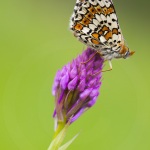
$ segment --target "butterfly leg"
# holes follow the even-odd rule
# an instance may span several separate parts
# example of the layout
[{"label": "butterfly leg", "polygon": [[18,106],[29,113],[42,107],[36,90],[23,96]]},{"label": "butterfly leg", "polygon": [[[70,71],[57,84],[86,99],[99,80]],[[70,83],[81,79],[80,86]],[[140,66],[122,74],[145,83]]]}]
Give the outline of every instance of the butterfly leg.
[{"label": "butterfly leg", "polygon": [[85,62],[81,62],[81,64],[85,64],[89,62],[97,53],[99,53],[97,50],[93,55],[92,57],[91,57],[86,61]]},{"label": "butterfly leg", "polygon": [[100,73],[101,72],[111,71],[112,69],[112,64],[110,60],[109,59],[109,64],[110,68],[106,70],[102,71],[104,70],[101,70],[92,75],[93,76],[94,76]]},{"label": "butterfly leg", "polygon": [[111,60],[108,60],[110,68],[106,70],[103,71],[102,69],[102,72],[111,71],[112,69],[112,65]]}]

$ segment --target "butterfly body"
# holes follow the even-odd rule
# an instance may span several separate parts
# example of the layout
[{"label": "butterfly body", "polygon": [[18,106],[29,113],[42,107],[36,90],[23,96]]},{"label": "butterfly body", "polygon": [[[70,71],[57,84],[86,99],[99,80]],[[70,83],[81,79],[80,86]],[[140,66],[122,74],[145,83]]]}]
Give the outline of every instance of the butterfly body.
[{"label": "butterfly body", "polygon": [[74,9],[74,11],[71,17],[70,26],[71,31],[73,31],[74,36],[80,41],[89,47],[99,52],[106,60],[110,60],[114,58],[125,58],[133,54],[135,52],[130,52],[128,48],[125,46],[123,36],[119,25],[118,20],[114,6],[111,0],[77,0]]}]

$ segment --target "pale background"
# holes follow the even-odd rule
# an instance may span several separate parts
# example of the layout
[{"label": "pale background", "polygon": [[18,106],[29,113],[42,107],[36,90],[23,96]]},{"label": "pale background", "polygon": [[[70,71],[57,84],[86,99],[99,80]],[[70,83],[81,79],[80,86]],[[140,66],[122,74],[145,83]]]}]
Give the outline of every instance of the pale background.
[{"label": "pale background", "polygon": [[[0,2],[0,53],[0,150],[46,150],[53,136],[53,121],[52,116],[54,105],[54,99],[51,94],[51,89],[54,77],[57,70],[77,56],[83,49],[83,45],[75,39],[68,29],[69,19],[74,7],[75,0],[58,1],[46,0],[8,0]],[[115,5],[123,33],[129,47],[137,52],[133,57],[126,60],[113,60],[113,71],[104,73],[102,86],[100,92],[101,93],[95,106],[78,119],[70,128],[67,134],[66,141],[73,137],[76,133],[80,132],[79,136],[68,150],[150,150],[150,68],[150,55],[149,41],[150,37],[150,8],[150,0],[114,0]]]}]

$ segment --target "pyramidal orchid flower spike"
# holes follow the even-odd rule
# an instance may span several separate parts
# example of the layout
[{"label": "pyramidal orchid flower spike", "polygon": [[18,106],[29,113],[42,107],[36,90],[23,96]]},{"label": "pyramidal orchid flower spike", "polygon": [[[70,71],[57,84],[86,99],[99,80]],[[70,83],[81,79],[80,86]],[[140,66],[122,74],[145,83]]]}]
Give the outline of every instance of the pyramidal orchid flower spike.
[{"label": "pyramidal orchid flower spike", "polygon": [[[104,60],[103,59],[100,55],[90,48],[87,48],[84,52],[71,62],[66,65],[60,70],[56,73],[55,79],[54,81],[52,93],[55,97],[55,107],[54,111],[53,116],[55,120],[55,130],[54,141],[64,129],[68,128],[68,126],[78,119],[83,113],[94,105],[96,101],[99,94],[99,90],[101,85],[101,80],[102,73],[101,73],[103,65]],[[57,148],[56,147],[57,150],[60,145],[60,140],[62,143],[62,139],[60,136],[60,139],[55,144]],[[54,146],[53,149],[54,150]]]}]

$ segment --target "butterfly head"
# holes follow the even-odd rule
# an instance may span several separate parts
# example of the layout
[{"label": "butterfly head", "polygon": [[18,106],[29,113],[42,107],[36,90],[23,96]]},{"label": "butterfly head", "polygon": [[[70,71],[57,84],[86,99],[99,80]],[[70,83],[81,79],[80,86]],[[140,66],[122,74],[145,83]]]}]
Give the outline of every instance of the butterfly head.
[{"label": "butterfly head", "polygon": [[134,51],[130,51],[128,47],[124,45],[122,47],[121,53],[123,58],[125,59],[131,56],[136,52]]}]

